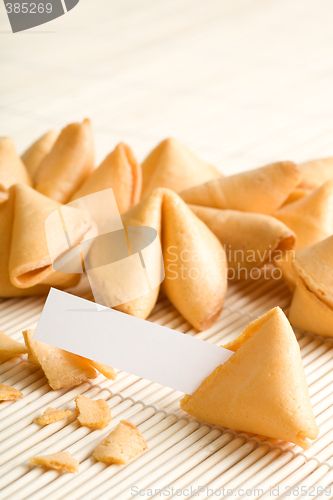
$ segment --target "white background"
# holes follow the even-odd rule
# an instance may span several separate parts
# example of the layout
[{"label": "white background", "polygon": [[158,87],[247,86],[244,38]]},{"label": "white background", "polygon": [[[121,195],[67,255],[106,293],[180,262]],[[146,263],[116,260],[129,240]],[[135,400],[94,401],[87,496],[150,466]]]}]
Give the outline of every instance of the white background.
[{"label": "white background", "polygon": [[12,34],[4,6],[0,4],[0,134],[13,136],[20,152],[38,136],[51,127],[61,128],[67,123],[87,116],[93,118],[98,162],[121,140],[128,142],[141,161],[160,139],[173,135],[185,143],[203,158],[213,163],[225,172],[247,169],[280,159],[305,160],[309,158],[333,154],[333,2],[329,0],[81,0],[72,11],[52,22],[18,34]]}]

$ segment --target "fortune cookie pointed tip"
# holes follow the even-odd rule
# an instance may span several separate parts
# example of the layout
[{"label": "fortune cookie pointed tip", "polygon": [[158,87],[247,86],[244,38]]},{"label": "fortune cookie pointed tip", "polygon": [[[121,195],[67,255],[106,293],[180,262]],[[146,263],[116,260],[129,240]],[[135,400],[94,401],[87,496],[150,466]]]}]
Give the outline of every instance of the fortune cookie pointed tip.
[{"label": "fortune cookie pointed tip", "polygon": [[198,157],[184,145],[174,138],[167,138],[157,145],[154,149],[142,163],[143,183],[142,197],[144,197],[157,187],[166,187],[178,192],[196,185],[221,176],[216,168],[203,161]]},{"label": "fortune cookie pointed tip", "polygon": [[45,195],[62,203],[67,203],[73,194],[83,183],[89,176],[94,168],[94,146],[92,132],[89,119],[85,119],[82,123],[72,123],[63,128],[49,153],[45,157],[41,163],[36,174],[36,180],[35,189]]}]

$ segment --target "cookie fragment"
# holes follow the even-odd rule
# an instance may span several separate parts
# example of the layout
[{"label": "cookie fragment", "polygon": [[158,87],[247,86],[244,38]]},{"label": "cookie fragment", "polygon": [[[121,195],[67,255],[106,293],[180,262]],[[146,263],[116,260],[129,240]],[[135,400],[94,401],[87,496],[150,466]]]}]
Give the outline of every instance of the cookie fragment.
[{"label": "cookie fragment", "polygon": [[108,379],[115,380],[116,378],[116,373],[114,369],[114,368],[104,364],[85,358],[83,359],[85,359],[99,372],[103,375]]},{"label": "cookie fragment", "polygon": [[25,345],[21,343],[16,341],[1,331],[0,332],[0,358],[3,357],[12,357],[27,353],[28,351]]},{"label": "cookie fragment", "polygon": [[74,473],[78,472],[79,463],[76,459],[71,456],[69,452],[61,452],[42,456],[33,457],[29,458],[29,462],[33,465],[39,465],[51,469],[58,470],[63,472]]},{"label": "cookie fragment", "polygon": [[68,417],[74,413],[70,410],[60,410],[49,407],[43,412],[42,416],[38,417],[33,420],[33,423],[36,423],[41,426],[45,426],[64,419]]},{"label": "cookie fragment", "polygon": [[96,371],[90,363],[84,358],[58,348],[33,339],[34,330],[27,330],[23,332],[24,339],[29,352],[29,360],[40,366],[44,372],[49,384],[52,389],[56,390],[77,385],[91,378],[96,378]]},{"label": "cookie fragment", "polygon": [[52,389],[56,390],[80,384],[88,379],[97,377],[96,369],[109,379],[115,380],[116,376],[114,369],[108,366],[85,358],[50,345],[44,343],[40,341],[33,339],[34,330],[25,330],[23,335],[28,351],[28,360],[33,363],[42,368],[49,383]]},{"label": "cookie fragment", "polygon": [[100,444],[95,450],[94,455],[93,455],[96,460],[108,464],[125,464],[137,455],[148,448],[145,439],[135,425],[127,421],[121,421],[117,426]]},{"label": "cookie fragment", "polygon": [[78,395],[75,400],[76,406],[79,411],[78,420],[82,426],[86,426],[90,428],[102,429],[106,427],[111,420],[111,411],[107,404],[105,400],[101,399],[94,401],[87,397],[83,395]]},{"label": "cookie fragment", "polygon": [[0,384],[0,401],[8,401],[22,398],[23,394],[19,391],[13,387],[4,384]]}]

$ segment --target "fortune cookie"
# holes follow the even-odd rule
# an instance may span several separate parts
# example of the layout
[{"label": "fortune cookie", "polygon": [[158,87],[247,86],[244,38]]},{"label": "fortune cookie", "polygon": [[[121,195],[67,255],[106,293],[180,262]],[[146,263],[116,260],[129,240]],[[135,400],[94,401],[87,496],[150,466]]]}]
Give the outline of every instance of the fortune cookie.
[{"label": "fortune cookie", "polygon": [[295,327],[326,337],[333,337],[333,235],[324,240],[298,251],[295,260],[293,264],[296,275],[296,286],[290,309],[289,317],[291,324]]},{"label": "fortune cookie", "polygon": [[200,331],[209,328],[217,319],[222,309],[227,288],[227,263],[224,250],[218,239],[210,230],[190,209],[177,194],[169,190],[165,190],[162,208],[162,243],[165,272],[165,278],[163,284],[163,289],[169,299],[187,321]]},{"label": "fortune cookie", "polygon": [[137,162],[129,146],[121,142],[105,159],[101,164],[72,196],[71,201],[105,189],[112,188],[114,193],[119,213],[123,213],[127,211],[140,200],[141,192],[141,167]]},{"label": "fortune cookie", "polygon": [[[110,240],[108,245],[104,244],[103,239],[97,239],[92,246],[89,257],[92,270],[87,273],[92,284],[95,298],[98,302],[143,319],[147,318],[156,302],[163,277],[163,268],[162,253],[164,262],[165,274],[163,285],[164,292],[186,320],[199,330],[207,328],[214,323],[221,311],[227,287],[226,277],[227,265],[223,247],[216,237],[201,220],[197,218],[176,193],[165,188],[158,188],[121,218],[131,241],[131,232],[136,228],[153,228],[157,236],[151,244],[143,248],[147,233],[142,232],[142,245],[140,240],[131,246],[131,255],[126,258],[120,254],[120,248],[125,245],[114,235],[114,243]],[[145,263],[143,268],[139,253]],[[101,262],[111,262],[102,267]],[[162,239],[162,252],[161,251],[160,239]]]},{"label": "fortune cookie", "polygon": [[193,153],[175,139],[169,138],[160,143],[148,156],[145,160],[142,165],[143,184],[142,197],[145,197],[155,189],[161,187],[165,187],[173,190],[179,192],[210,180],[220,178],[221,175],[216,168],[202,161]]},{"label": "fortune cookie", "polygon": [[48,154],[44,157],[36,174],[35,179],[35,189],[41,193],[61,203],[67,203],[73,194],[83,183],[90,175],[94,167],[94,151],[93,140],[90,121],[86,119],[81,123],[72,123],[62,130],[54,145]]},{"label": "fortune cookie", "polygon": [[289,322],[280,308],[276,307],[261,317],[249,324],[238,338],[224,347],[235,352],[226,362],[215,369],[192,395],[185,395],[180,403],[183,410],[201,420],[238,431],[257,434],[294,443],[306,449],[310,445],[306,438],[316,439],[319,431],[314,418],[298,343]]},{"label": "fortune cookie", "polygon": [[[50,214],[59,210],[61,205],[27,186],[18,184],[12,187],[14,200],[14,213],[9,261],[8,266],[10,281],[17,288],[29,288],[41,283],[53,286],[68,286],[77,283],[79,276],[74,274],[59,273],[53,269],[46,233],[45,222]],[[94,224],[88,214],[76,209],[66,207],[66,230],[71,236],[71,244],[75,245],[79,243]],[[54,225],[52,234],[49,234],[49,241],[52,240],[56,249],[52,251],[59,256],[69,250],[68,242],[64,236],[64,231],[59,218],[59,225]]]},{"label": "fortune cookie", "polygon": [[[14,208],[15,186],[9,189],[9,197],[6,202],[0,204],[0,232],[1,236],[0,253],[0,297],[12,297],[28,295],[46,294],[49,289],[49,286],[39,285],[24,289],[18,288],[12,284],[9,274],[9,264],[11,249],[12,234],[14,219]],[[32,240],[31,245],[35,244]]]},{"label": "fortune cookie", "polygon": [[191,210],[200,218],[217,237],[224,247],[227,255],[228,268],[235,272],[229,272],[229,278],[241,278],[248,275],[246,271],[260,268],[266,263],[274,263],[276,257],[281,258],[288,251],[294,248],[296,240],[295,234],[285,225],[273,217],[262,214],[250,213],[232,210],[222,210],[205,207],[190,205]]},{"label": "fortune cookie", "polygon": [[[295,251],[312,245],[324,239],[333,234],[333,180],[327,182],[322,186],[299,200],[284,206],[275,212],[274,216],[291,229],[297,236]],[[289,252],[275,263],[282,270],[283,276],[290,288],[294,290],[296,277],[292,263],[295,257],[294,252]]]},{"label": "fortune cookie", "polygon": [[35,142],[22,154],[21,158],[27,169],[33,182],[34,182],[38,170],[41,164],[45,157],[51,150],[59,134],[56,130],[51,130],[45,134],[41,137]]},{"label": "fortune cookie", "polygon": [[220,209],[229,209],[266,214],[270,215],[282,205],[298,184],[300,176],[297,166],[293,162],[286,161],[269,165],[242,173],[213,180],[186,190],[180,193],[180,195],[184,201],[190,204],[203,206]]},{"label": "fortune cookie", "polygon": [[12,139],[8,137],[0,137],[0,183],[2,187],[7,189],[13,185],[17,183],[27,184],[27,185],[31,186],[32,182],[28,172],[24,164],[21,159],[18,155],[16,151],[15,145]]}]

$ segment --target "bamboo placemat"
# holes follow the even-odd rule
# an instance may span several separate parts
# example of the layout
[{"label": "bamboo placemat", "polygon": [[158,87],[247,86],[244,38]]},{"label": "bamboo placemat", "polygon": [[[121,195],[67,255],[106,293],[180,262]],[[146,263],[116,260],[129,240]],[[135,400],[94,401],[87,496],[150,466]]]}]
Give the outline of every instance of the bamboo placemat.
[{"label": "bamboo placemat", "polygon": [[[74,10],[51,23],[22,34],[11,35],[3,6],[0,6],[0,117],[0,134],[13,136],[20,151],[49,128],[59,128],[70,122],[88,116],[93,120],[98,162],[121,140],[128,142],[140,160],[164,137],[175,136],[202,157],[228,174],[284,159],[299,161],[332,154],[333,99],[332,30],[333,4],[328,0],[251,0],[169,0],[81,1]],[[0,500],[129,499],[141,488],[144,493],[137,498],[150,498],[149,490],[169,488],[167,498],[182,498],[215,496],[214,491],[225,488],[225,496],[240,497],[239,489],[250,490],[254,499],[262,488],[265,498],[287,497],[291,487],[293,498],[320,498],[320,488],[331,487],[331,492],[322,498],[333,498],[333,342],[302,332],[297,333],[320,436],[306,453],[296,446],[255,436],[251,438],[225,429],[214,428],[189,418],[179,408],[180,393],[121,372],[113,383],[101,378],[71,390],[50,391],[42,372],[18,357],[0,365],[0,382],[13,384],[25,394],[22,401],[0,404]],[[106,466],[91,459],[92,450],[107,432],[79,428],[76,421],[67,424],[60,422],[41,429],[31,421],[48,406],[69,408],[78,393],[107,400],[113,415],[112,426],[126,417],[138,425],[148,441],[149,450],[127,466]],[[288,313],[290,293],[281,281],[260,279],[256,281],[244,281],[229,287],[225,308],[218,322],[198,337],[217,344],[225,343],[239,334],[248,322],[278,304]],[[43,306],[44,298],[4,299],[0,304],[0,329],[20,341],[22,329],[35,326]],[[80,473],[74,477],[27,466],[29,456],[68,449],[80,462]],[[161,298],[149,319],[191,335],[197,335],[165,298]],[[278,487],[278,495],[271,492]]]}]

